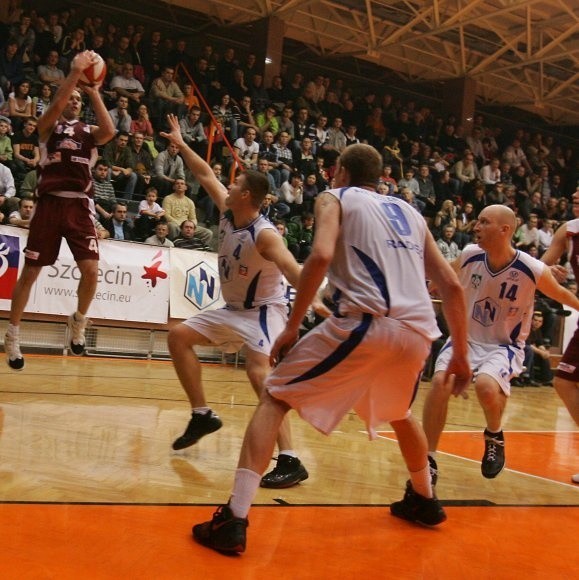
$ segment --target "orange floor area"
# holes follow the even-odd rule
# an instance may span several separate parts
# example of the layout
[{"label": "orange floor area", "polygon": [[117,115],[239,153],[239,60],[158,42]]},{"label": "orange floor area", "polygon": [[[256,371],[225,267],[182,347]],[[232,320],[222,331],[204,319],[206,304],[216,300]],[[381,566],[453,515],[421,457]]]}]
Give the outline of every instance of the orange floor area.
[{"label": "orange floor area", "polygon": [[212,508],[208,506],[125,506],[0,504],[0,540],[3,556],[0,560],[0,577],[5,580],[52,579],[174,579],[196,578],[205,580],[229,578],[242,579],[352,579],[356,578],[439,579],[576,579],[579,561],[576,539],[579,530],[579,508],[467,507],[448,507],[448,522],[435,529],[421,528],[389,516],[388,507],[256,507],[251,511],[247,553],[240,556],[223,556],[196,544],[190,537],[190,526],[211,516]]}]

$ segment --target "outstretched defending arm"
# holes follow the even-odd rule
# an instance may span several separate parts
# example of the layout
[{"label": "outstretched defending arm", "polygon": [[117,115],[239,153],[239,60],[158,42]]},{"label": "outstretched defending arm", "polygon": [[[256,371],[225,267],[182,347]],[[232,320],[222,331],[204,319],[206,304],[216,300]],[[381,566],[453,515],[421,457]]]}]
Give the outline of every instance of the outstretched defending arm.
[{"label": "outstretched defending arm", "polygon": [[181,133],[178,118],[174,115],[168,115],[168,120],[171,131],[168,133],[161,133],[162,136],[168,139],[177,146],[184,161],[201,185],[210,196],[221,212],[226,211],[225,200],[227,196],[227,188],[218,180],[210,166],[185,143]]}]

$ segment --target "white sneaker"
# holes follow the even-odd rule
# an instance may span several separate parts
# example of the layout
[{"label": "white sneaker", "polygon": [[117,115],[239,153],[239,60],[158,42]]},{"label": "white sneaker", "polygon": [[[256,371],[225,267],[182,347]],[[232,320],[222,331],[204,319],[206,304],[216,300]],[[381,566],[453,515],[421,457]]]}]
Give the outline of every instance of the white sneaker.
[{"label": "white sneaker", "polygon": [[7,333],[4,339],[4,347],[8,364],[11,369],[19,371],[24,368],[24,360],[20,349],[19,338]]},{"label": "white sneaker", "polygon": [[574,475],[571,478],[574,483],[578,483],[579,485],[579,473]]},{"label": "white sneaker", "polygon": [[73,354],[80,356],[84,354],[85,350],[85,331],[88,320],[85,316],[82,321],[78,321],[75,317],[75,314],[71,314],[68,320],[68,330],[70,342],[70,349]]}]

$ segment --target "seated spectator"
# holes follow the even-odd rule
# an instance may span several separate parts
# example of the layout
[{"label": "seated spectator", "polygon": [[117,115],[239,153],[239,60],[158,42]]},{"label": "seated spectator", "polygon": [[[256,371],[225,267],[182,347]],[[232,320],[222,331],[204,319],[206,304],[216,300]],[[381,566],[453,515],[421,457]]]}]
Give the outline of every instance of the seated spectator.
[{"label": "seated spectator", "polygon": [[277,151],[277,155],[278,163],[277,168],[280,174],[280,185],[289,180],[290,174],[294,169],[293,151],[289,146],[290,136],[287,131],[281,131],[278,136],[277,144],[274,145]]},{"label": "seated spectator", "polygon": [[48,55],[46,63],[38,66],[37,71],[38,77],[41,82],[49,84],[55,92],[63,81],[66,75],[63,70],[58,67],[59,59],[59,54],[57,50],[51,50]]},{"label": "seated spectator", "polygon": [[306,175],[303,185],[303,200],[304,210],[309,211],[313,211],[314,204],[317,197],[320,191],[318,184],[317,176],[315,172]]},{"label": "seated spectator", "polygon": [[497,182],[492,185],[492,187],[488,193],[487,198],[489,204],[501,204],[508,205],[509,201],[505,192],[505,188],[503,182]]},{"label": "seated spectator", "polygon": [[135,172],[137,175],[137,183],[134,192],[137,196],[143,195],[145,188],[150,184],[154,170],[154,161],[150,149],[145,140],[145,136],[142,132],[138,131],[133,134],[131,141],[130,147],[134,162]]},{"label": "seated spectator", "polygon": [[126,63],[121,67],[122,74],[113,77],[110,84],[110,88],[116,93],[117,99],[124,97],[128,100],[130,113],[134,116],[141,104],[141,100],[145,93],[144,89],[141,83],[134,75],[134,67],[132,63]]},{"label": "seated spectator", "polygon": [[413,191],[410,187],[406,186],[399,186],[399,192],[400,197],[410,205],[417,211],[421,213],[424,207],[424,203],[417,199],[416,199],[415,195]]},{"label": "seated spectator", "polygon": [[458,258],[461,253],[457,243],[453,239],[456,230],[454,226],[448,224],[442,228],[440,236],[436,239],[436,243],[442,254],[447,261],[451,262]]},{"label": "seated spectator", "polygon": [[33,114],[32,116],[37,119],[45,113],[52,101],[53,97],[53,90],[51,85],[47,83],[43,83],[40,88],[39,94],[32,99],[33,103],[32,110]]},{"label": "seated spectator", "polygon": [[379,184],[383,184],[386,188],[385,195],[392,195],[398,192],[398,185],[395,180],[392,176],[392,169],[391,165],[384,165],[382,174],[379,180]]},{"label": "seated spectator", "polygon": [[237,108],[237,114],[239,118],[237,131],[238,137],[243,137],[247,128],[253,128],[257,134],[258,129],[251,104],[251,99],[247,94],[239,101]]},{"label": "seated spectator", "polygon": [[6,117],[0,115],[0,163],[10,168],[13,166],[13,154],[12,141],[10,137],[11,127],[10,120]]},{"label": "seated spectator", "polygon": [[357,135],[357,126],[354,124],[348,124],[345,131],[345,141],[347,146],[360,143],[360,141]]},{"label": "seated spectator", "polygon": [[[165,210],[158,204],[158,192],[153,186],[147,188],[145,195],[145,199],[140,202],[138,208],[138,216],[135,222],[135,239],[142,240],[152,235],[155,228],[160,221],[166,222],[165,215]],[[169,230],[167,225],[167,235]]]},{"label": "seated spectator", "polygon": [[161,198],[163,198],[172,192],[176,180],[185,180],[185,172],[183,160],[178,154],[178,149],[175,144],[169,143],[166,150],[160,152],[154,161],[154,170],[155,176],[151,182],[157,189]]},{"label": "seated spectator", "polygon": [[294,123],[292,119],[294,113],[292,108],[288,106],[284,106],[282,110],[281,115],[279,121],[280,128],[280,132],[286,131],[292,140],[295,136],[295,128]]},{"label": "seated spectator", "polygon": [[282,184],[279,190],[279,201],[280,201],[290,207],[290,211],[293,215],[297,215],[303,211],[304,193],[303,182],[300,173],[295,172],[290,175],[290,179]]},{"label": "seated spectator", "polygon": [[163,208],[165,211],[165,217],[169,226],[169,238],[173,240],[179,236],[183,222],[187,220],[191,221],[195,226],[195,238],[201,241],[203,245],[208,246],[211,242],[214,233],[209,229],[197,225],[197,218],[195,205],[193,201],[185,195],[186,189],[186,184],[184,179],[178,178],[173,182],[173,193],[167,196],[163,200]]},{"label": "seated spectator", "polygon": [[143,134],[152,154],[155,153],[156,158],[156,150],[154,146],[154,131],[151,123],[149,117],[148,107],[144,104],[140,104],[137,110],[137,118],[131,121],[131,133],[141,132]]},{"label": "seated spectator", "polygon": [[481,177],[483,182],[487,187],[487,191],[491,189],[495,184],[501,181],[500,159],[494,157],[488,164],[482,167],[481,173]]},{"label": "seated spectator", "polygon": [[37,122],[33,117],[29,117],[26,121],[22,130],[14,134],[12,138],[14,165],[13,164],[15,181],[19,184],[23,180],[26,173],[36,168],[40,160],[40,155],[37,131],[36,130]]},{"label": "seated spectator", "polygon": [[278,150],[273,143],[274,139],[274,135],[270,130],[263,132],[261,142],[259,145],[258,162],[264,158],[268,163],[270,175],[273,177],[276,190],[281,184],[281,175],[279,170],[280,164],[278,157]]},{"label": "seated spectator", "polygon": [[[197,205],[203,212],[205,225],[208,227],[218,224],[219,216],[212,198],[202,187],[199,188],[197,199]],[[223,167],[221,163],[216,162],[211,165],[211,167],[216,177],[226,188],[228,184],[227,178],[223,174]]]},{"label": "seated spectator", "polygon": [[550,342],[544,335],[542,329],[544,321],[543,313],[538,310],[533,313],[531,324],[531,330],[526,340],[525,346],[524,373],[514,381],[515,386],[538,386],[542,385],[552,386],[553,375],[550,362],[551,357],[550,346]]},{"label": "seated spectator", "polygon": [[128,220],[128,214],[127,205],[123,202],[118,202],[113,205],[112,217],[103,221],[103,225],[109,233],[111,239],[125,241],[131,241],[134,239],[133,230]]},{"label": "seated spectator", "polygon": [[9,94],[8,99],[8,115],[11,121],[13,129],[16,132],[22,129],[26,120],[27,119],[33,116],[32,99],[30,95],[30,82],[27,80],[23,80],[14,86],[14,91]]},{"label": "seated spectator", "polygon": [[259,151],[259,144],[255,141],[256,137],[256,131],[252,128],[248,128],[245,132],[244,136],[236,140],[233,145],[238,158],[247,169],[256,169]]},{"label": "seated spectator", "polygon": [[516,243],[516,247],[526,252],[531,245],[538,249],[539,242],[538,221],[538,216],[535,214],[530,214],[527,222],[522,225],[520,229],[520,240]]},{"label": "seated spectator", "polygon": [[550,219],[546,218],[542,220],[542,225],[538,233],[538,245],[539,255],[542,255],[550,246],[552,242],[554,234],[553,221]]},{"label": "seated spectator", "polygon": [[15,226],[25,228],[29,228],[30,222],[34,211],[35,203],[32,199],[24,198],[19,200],[18,210],[11,212],[8,219],[8,223]]},{"label": "seated spectator", "polygon": [[103,159],[98,159],[92,172],[95,209],[101,222],[112,218],[113,207],[116,202],[116,197],[113,183],[110,178],[110,165]]},{"label": "seated spectator", "polygon": [[233,144],[237,138],[237,126],[238,120],[235,116],[231,101],[230,95],[226,92],[222,92],[218,103],[212,107],[212,112],[215,117],[219,117],[221,120],[221,124],[225,134],[225,138],[231,143]]},{"label": "seated spectator", "polygon": [[248,86],[250,97],[255,109],[258,113],[264,111],[269,103],[269,97],[267,91],[263,85],[263,76],[260,74],[254,74],[251,79]]},{"label": "seated spectator", "polygon": [[0,87],[5,95],[9,94],[13,87],[20,83],[25,79],[25,75],[23,59],[19,49],[17,41],[9,38],[3,49],[0,53]]},{"label": "seated spectator", "polygon": [[137,176],[135,172],[135,163],[129,144],[129,136],[127,132],[122,131],[117,134],[116,138],[111,141],[104,147],[103,154],[103,159],[110,165],[111,178],[114,184],[115,191],[120,192],[125,199],[131,200],[137,183]]},{"label": "seated spectator", "polygon": [[480,176],[477,165],[475,163],[473,154],[467,151],[462,159],[456,162],[452,169],[460,184],[460,195],[467,195],[472,192],[472,190],[476,182],[480,181]]},{"label": "seated spectator", "polygon": [[398,185],[399,189],[405,188],[409,188],[413,192],[414,196],[420,198],[420,188],[419,184],[417,180],[414,176],[414,169],[409,168],[404,171],[404,177],[398,181]]},{"label": "seated spectator", "polygon": [[70,34],[66,34],[63,39],[60,51],[61,58],[60,65],[67,74],[69,72],[70,64],[75,56],[80,53],[85,51],[87,47],[85,39],[85,32],[82,26],[77,26]]},{"label": "seated spectator", "polygon": [[169,113],[175,114],[180,118],[184,115],[185,111],[184,100],[184,96],[178,85],[174,80],[174,76],[175,72],[173,68],[165,66],[162,71],[161,76],[157,78],[152,82],[149,94],[154,122],[159,130],[167,129],[166,118]]},{"label": "seated spectator", "polygon": [[203,125],[200,119],[201,117],[201,111],[199,107],[194,106],[189,111],[188,116],[180,120],[180,130],[184,140],[190,148],[194,150],[197,154],[203,158],[205,158],[207,154],[207,137],[205,133]]},{"label": "seated spectator", "polygon": [[178,237],[173,242],[176,248],[188,249],[206,251],[211,251],[210,247],[205,244],[201,237],[197,235],[197,227],[194,221],[190,220],[184,220],[181,224]]},{"label": "seated spectator", "polygon": [[33,199],[36,193],[38,181],[38,167],[28,172],[24,177],[23,181],[22,181],[18,190],[18,194],[20,198],[28,198]]},{"label": "seated spectator", "polygon": [[130,38],[126,35],[122,35],[118,39],[115,45],[110,47],[107,62],[108,74],[114,78],[123,75],[125,65],[130,64],[131,66],[131,75],[132,73],[132,64],[133,66],[132,51],[130,45]]},{"label": "seated spectator", "polygon": [[0,164],[0,223],[3,223],[13,211],[16,211],[18,204],[18,199],[16,196],[16,192],[14,178],[9,168],[5,164]]},{"label": "seated spectator", "polygon": [[477,222],[477,221],[474,211],[473,203],[467,202],[463,205],[462,210],[458,209],[457,222],[457,226],[455,236],[457,243],[461,249],[467,244],[472,243],[474,235],[473,229]]},{"label": "seated spectator", "polygon": [[168,227],[167,223],[163,221],[156,224],[154,230],[154,234],[144,240],[148,244],[165,247],[174,247],[174,243],[168,239]]},{"label": "seated spectator", "polygon": [[299,263],[305,261],[311,252],[314,234],[314,214],[307,212],[300,217],[295,217],[286,223],[287,227],[287,236],[288,248]]},{"label": "seated spectator", "polygon": [[278,118],[276,116],[276,108],[272,105],[268,105],[265,110],[259,113],[255,117],[255,122],[262,136],[267,132],[271,133],[274,138],[277,135],[280,129]]},{"label": "seated spectator", "polygon": [[116,129],[117,135],[122,132],[128,136],[130,132],[132,120],[128,110],[129,104],[129,99],[125,96],[120,96],[117,100],[117,105],[115,108],[108,111],[109,115],[111,118]]},{"label": "seated spectator", "polygon": [[294,162],[296,169],[301,173],[302,177],[316,172],[316,161],[313,150],[313,143],[310,137],[306,136],[302,140],[299,145],[300,145],[299,149],[294,154]]}]

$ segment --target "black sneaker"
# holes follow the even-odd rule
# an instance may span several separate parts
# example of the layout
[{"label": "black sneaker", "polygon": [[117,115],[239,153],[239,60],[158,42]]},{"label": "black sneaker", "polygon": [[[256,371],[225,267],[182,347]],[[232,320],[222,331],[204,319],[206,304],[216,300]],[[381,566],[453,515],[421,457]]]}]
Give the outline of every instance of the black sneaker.
[{"label": "black sneaker", "polygon": [[438,476],[438,470],[436,460],[431,456],[429,455],[427,456],[428,460],[429,471],[431,479],[431,484],[433,488],[436,485]]},{"label": "black sneaker", "polygon": [[503,469],[505,464],[505,452],[504,447],[505,443],[502,431],[499,433],[490,433],[485,429],[484,435],[485,439],[485,452],[483,458],[482,458],[481,469],[482,474],[485,478],[492,479],[499,475]]},{"label": "black sneaker", "polygon": [[291,487],[307,479],[309,475],[307,471],[299,459],[285,454],[280,454],[277,459],[277,465],[273,470],[262,477],[260,486],[266,488],[274,488],[279,489]]},{"label": "black sneaker", "polygon": [[221,505],[217,510],[210,521],[193,526],[192,531],[193,538],[199,543],[220,552],[231,553],[241,553],[245,551],[246,545],[246,529],[249,524],[247,518],[236,518],[232,512],[228,505]]},{"label": "black sneaker", "polygon": [[175,450],[183,449],[193,445],[204,436],[216,431],[222,427],[222,421],[211,409],[203,414],[197,413],[193,413],[185,432],[173,442],[172,447]]},{"label": "black sneaker", "polygon": [[427,526],[433,526],[444,522],[447,518],[446,514],[442,506],[436,497],[430,498],[426,498],[415,492],[410,481],[408,480],[404,496],[402,500],[391,504],[390,509],[391,514],[400,518]]}]

